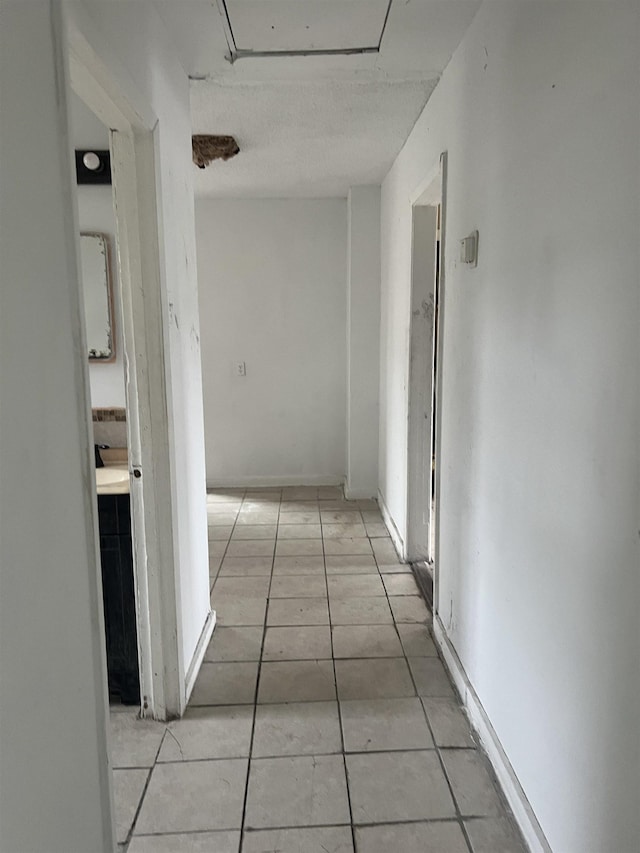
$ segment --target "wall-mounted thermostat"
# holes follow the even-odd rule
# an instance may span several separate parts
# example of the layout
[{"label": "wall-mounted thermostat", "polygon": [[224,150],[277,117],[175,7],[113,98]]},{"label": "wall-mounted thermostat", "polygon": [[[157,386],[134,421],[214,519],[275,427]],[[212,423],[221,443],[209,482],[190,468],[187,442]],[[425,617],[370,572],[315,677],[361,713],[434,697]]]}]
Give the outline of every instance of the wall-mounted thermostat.
[{"label": "wall-mounted thermostat", "polygon": [[465,264],[471,267],[477,267],[478,245],[478,240],[479,234],[477,230],[460,241],[460,261]]}]

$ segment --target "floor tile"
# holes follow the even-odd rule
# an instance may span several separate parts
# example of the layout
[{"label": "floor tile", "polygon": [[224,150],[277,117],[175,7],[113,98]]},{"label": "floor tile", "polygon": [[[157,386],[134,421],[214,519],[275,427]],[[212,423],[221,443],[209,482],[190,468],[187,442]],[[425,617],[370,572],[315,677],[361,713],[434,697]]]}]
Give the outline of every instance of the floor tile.
[{"label": "floor tile", "polygon": [[326,597],[311,597],[307,598],[287,599],[276,599],[270,600],[267,616],[267,625],[272,626],[317,625],[329,625],[329,619],[328,605]]},{"label": "floor tile", "polygon": [[317,500],[307,500],[303,501],[299,500],[293,500],[283,499],[280,505],[280,516],[286,515],[292,512],[308,512],[319,511],[318,503]]},{"label": "floor tile", "polygon": [[294,853],[353,853],[354,849],[352,839],[351,828],[344,827],[322,827],[295,829],[261,830],[244,833],[243,853]]},{"label": "floor tile", "polygon": [[273,560],[271,556],[267,557],[232,557],[226,556],[223,561],[220,571],[220,576],[235,576],[239,577],[250,576],[269,576],[271,573]]},{"label": "floor tile", "polygon": [[392,752],[347,755],[346,760],[354,824],[383,823],[414,820],[425,820],[455,817],[455,808],[437,753],[433,750],[428,751]]},{"label": "floor tile", "polygon": [[390,537],[386,536],[379,538],[372,538],[371,543],[372,549],[378,563],[390,564],[398,561],[398,555]]},{"label": "floor tile", "polygon": [[213,761],[198,761],[170,764],[159,764],[154,767],[136,826],[136,834],[170,833],[218,829],[240,829],[242,819],[247,763],[245,759],[226,759]]},{"label": "floor tile", "polygon": [[210,525],[208,528],[208,536],[209,542],[214,541],[227,541],[230,539],[234,526],[232,525]]},{"label": "floor tile", "polygon": [[518,832],[509,819],[505,818],[473,818],[464,821],[465,826],[471,842],[473,853],[526,853],[526,847]]},{"label": "floor tile", "polygon": [[235,706],[207,707],[189,707],[182,719],[171,722],[158,757],[159,762],[173,762],[203,759],[249,757],[253,719],[253,707],[249,705]]},{"label": "floor tile", "polygon": [[433,657],[437,656],[437,650],[426,626],[421,624],[411,623],[398,623],[396,627],[400,636],[404,651],[407,656],[416,657],[424,656]]},{"label": "floor tile", "polygon": [[235,523],[237,515],[237,511],[208,513],[207,514],[207,522],[209,527],[213,526],[222,525],[227,526],[236,524]]},{"label": "floor tile", "polygon": [[335,660],[335,666],[338,694],[339,700],[389,698],[415,696],[415,689],[406,663],[404,658],[380,658],[376,659]]},{"label": "floor tile", "polygon": [[357,507],[353,508],[351,507],[347,510],[336,510],[320,509],[320,515],[323,525],[328,524],[347,524],[360,523],[361,519],[361,516]]},{"label": "floor tile", "polygon": [[428,749],[435,747],[419,698],[405,698],[340,701],[345,747],[346,752],[388,751],[393,750]]},{"label": "floor tile", "polygon": [[204,660],[210,662],[239,661],[258,661],[260,657],[262,644],[263,628],[258,626],[248,627],[231,627],[216,626],[212,637],[204,656]]},{"label": "floor tile", "polygon": [[304,500],[317,499],[318,493],[318,486],[286,486],[282,488],[282,500]]},{"label": "floor tile", "polygon": [[274,552],[275,543],[274,539],[256,540],[232,540],[227,550],[227,555],[232,557],[253,556],[272,556]]},{"label": "floor tile", "polygon": [[110,735],[111,757],[112,766],[116,768],[131,767],[151,767],[156,759],[166,728],[165,724],[155,721],[138,719],[137,710],[128,713],[110,714]]},{"label": "floor tile", "polygon": [[113,774],[113,786],[115,817],[116,839],[119,844],[125,841],[131,829],[150,771],[146,769],[114,769]]},{"label": "floor tile", "polygon": [[387,594],[391,596],[419,595],[419,591],[412,573],[406,573],[402,574],[387,574],[382,577]]},{"label": "floor tile", "polygon": [[460,812],[464,816],[501,816],[504,810],[480,752],[474,749],[449,749],[442,752],[442,757],[450,784]]},{"label": "floor tile", "polygon": [[276,543],[276,558],[283,556],[300,556],[313,555],[322,556],[324,552],[323,549],[323,542],[321,538],[314,539],[310,538],[308,539],[278,539]]},{"label": "floor tile", "polygon": [[322,597],[327,595],[327,587],[324,575],[316,574],[318,575],[288,576],[279,576],[272,579],[270,594],[270,598]]},{"label": "floor tile", "polygon": [[209,539],[208,547],[209,557],[223,557],[225,553],[228,546],[228,537],[223,538],[225,539],[215,540]]},{"label": "floor tile", "polygon": [[255,728],[252,752],[252,758],[269,756],[342,753],[342,746],[340,725],[337,703],[332,701],[258,705],[256,712]]},{"label": "floor tile", "polygon": [[318,499],[323,500],[327,499],[334,500],[344,500],[344,493],[342,485],[333,485],[331,486],[318,486]]},{"label": "floor tile", "polygon": [[376,522],[365,522],[365,527],[367,535],[371,538],[378,538],[385,537],[388,533],[387,529],[382,521]]},{"label": "floor tile", "polygon": [[368,510],[362,509],[361,513],[364,523],[384,523],[383,520],[382,515],[379,510]]},{"label": "floor tile", "polygon": [[363,575],[336,575],[327,578],[329,595],[331,598],[385,596],[385,590],[381,579],[379,575],[369,574]]},{"label": "floor tile", "polygon": [[454,697],[454,692],[447,674],[439,658],[435,657],[410,657],[408,661],[418,691],[418,695],[428,697]]},{"label": "floor tile", "polygon": [[294,627],[268,627],[266,631],[262,658],[266,661],[283,660],[330,659],[332,652],[330,626],[296,626]]},{"label": "floor tile", "polygon": [[275,539],[276,536],[277,524],[263,523],[261,524],[241,524],[235,526],[231,539],[232,543],[238,540],[246,540]]},{"label": "floor tile", "polygon": [[316,525],[320,525],[320,514],[318,509],[312,509],[314,510],[294,511],[286,513],[282,513],[279,520],[281,525],[307,525],[311,524]]},{"label": "floor tile", "polygon": [[320,524],[288,524],[281,521],[278,526],[278,540],[301,539],[321,538],[321,529]]},{"label": "floor tile", "polygon": [[372,555],[345,555],[343,556],[328,556],[325,558],[327,575],[336,574],[371,574],[378,575],[378,568]]},{"label": "floor tile", "polygon": [[356,501],[357,504],[361,511],[379,511],[379,507],[377,501],[374,499],[361,499]]},{"label": "floor tile", "polygon": [[259,759],[251,761],[246,810],[245,826],[254,828],[281,826],[289,827],[340,824],[350,823],[350,815],[343,760],[341,755],[311,756]]},{"label": "floor tile", "polygon": [[360,513],[360,509],[356,502],[351,501],[347,501],[343,499],[332,499],[324,498],[318,500],[318,506],[321,512],[324,511],[330,511],[347,512],[351,511]]},{"label": "floor tile", "polygon": [[370,555],[372,552],[369,538],[328,538],[324,540],[325,548],[326,555],[359,555],[363,554]]},{"label": "floor tile", "polygon": [[367,658],[390,657],[401,657],[403,653],[402,647],[397,635],[394,625],[359,625],[343,626],[337,625],[332,628],[333,652],[335,658]]},{"label": "floor tile", "polygon": [[394,561],[389,563],[379,562],[377,563],[379,571],[381,575],[390,574],[412,574],[410,564]]},{"label": "floor tile", "polygon": [[363,523],[359,521],[358,522],[342,523],[322,523],[322,534],[324,538],[336,539],[365,538],[367,534]]},{"label": "floor tile", "polygon": [[447,698],[434,698],[421,698],[436,744],[441,747],[447,747],[472,748],[476,746],[472,737],[469,723],[455,700]]},{"label": "floor tile", "polygon": [[228,705],[253,703],[255,699],[255,692],[258,670],[258,664],[253,662],[235,663],[205,663],[201,667],[190,700],[190,706],[207,705]]},{"label": "floor tile", "polygon": [[389,602],[396,622],[412,622],[425,624],[430,621],[430,614],[423,599],[419,596],[389,596]]},{"label": "floor tile", "polygon": [[195,833],[140,836],[134,836],[128,849],[128,853],[238,853],[240,842],[240,831],[201,832]]},{"label": "floor tile", "polygon": [[366,827],[358,827],[355,832],[358,853],[389,853],[394,850],[400,853],[468,853],[468,848],[462,830],[457,822],[434,821],[403,824],[382,825]]},{"label": "floor tile", "polygon": [[350,597],[341,599],[332,598],[330,602],[331,620],[333,625],[380,624],[392,624],[393,621],[387,598],[383,597],[360,598]]},{"label": "floor tile", "polygon": [[214,585],[214,594],[221,596],[230,596],[248,598],[268,598],[270,583],[270,578],[266,576],[242,577],[228,577],[219,577]]},{"label": "floor tile", "polygon": [[274,563],[273,576],[300,575],[320,575],[324,576],[324,559],[321,554],[312,556],[276,556]]},{"label": "floor tile", "polygon": [[250,527],[262,526],[264,525],[272,528],[276,527],[278,520],[278,512],[277,508],[272,510],[266,510],[262,507],[256,506],[255,508],[243,509],[239,514],[236,523],[236,529],[247,526]]},{"label": "floor tile", "polygon": [[263,626],[267,605],[267,597],[252,598],[234,595],[219,594],[214,587],[211,597],[211,604],[217,615],[217,624],[224,626]]},{"label": "floor tile", "polygon": [[336,692],[333,665],[332,660],[314,660],[312,661],[288,661],[264,662],[261,668],[258,698],[258,703],[279,703],[335,700]]}]

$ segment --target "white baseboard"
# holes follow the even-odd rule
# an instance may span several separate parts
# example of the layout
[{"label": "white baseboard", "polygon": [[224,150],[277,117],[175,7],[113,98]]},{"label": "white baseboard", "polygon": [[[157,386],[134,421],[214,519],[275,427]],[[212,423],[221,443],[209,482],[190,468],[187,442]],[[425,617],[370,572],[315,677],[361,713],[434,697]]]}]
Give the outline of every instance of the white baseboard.
[{"label": "white baseboard", "polygon": [[207,648],[212,636],[216,622],[216,611],[210,610],[207,616],[186,675],[185,686],[185,709],[188,703],[198,674]]},{"label": "white baseboard", "polygon": [[438,615],[434,613],[433,624],[433,634],[454,683],[461,697],[463,705],[472,726],[477,733],[520,829],[531,853],[553,853],[550,846],[510,762],[490,721],[470,681]]},{"label": "white baseboard", "polygon": [[241,476],[225,478],[207,479],[207,489],[244,487],[248,488],[257,487],[302,486],[342,486],[343,480],[340,476],[332,475],[283,475],[274,476]]},{"label": "white baseboard", "polygon": [[404,541],[398,530],[392,517],[391,516],[387,507],[382,493],[379,490],[377,499],[383,519],[392,539],[395,548],[403,561],[405,560],[405,546]]}]

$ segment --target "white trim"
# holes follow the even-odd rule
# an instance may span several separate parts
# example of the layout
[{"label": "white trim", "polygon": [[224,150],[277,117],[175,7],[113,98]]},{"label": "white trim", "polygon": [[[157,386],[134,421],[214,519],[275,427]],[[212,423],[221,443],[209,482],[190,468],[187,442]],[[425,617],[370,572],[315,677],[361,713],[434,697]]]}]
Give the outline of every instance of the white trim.
[{"label": "white trim", "polygon": [[378,504],[385,524],[389,532],[395,548],[397,552],[401,557],[402,561],[406,561],[406,553],[404,541],[398,530],[392,517],[387,507],[383,496],[380,490],[378,490]]},{"label": "white trim", "polygon": [[216,623],[216,611],[210,610],[207,615],[200,637],[197,644],[191,661],[187,670],[185,682],[185,708],[188,703],[207,648],[211,639]]},{"label": "white trim", "polygon": [[470,722],[476,732],[497,776],[499,783],[531,853],[553,853],[543,831],[488,716],[467,676],[467,675],[439,616],[435,614],[433,620],[433,635],[461,699]]},{"label": "white trim", "polygon": [[207,489],[244,487],[249,488],[265,486],[270,487],[303,486],[330,486],[343,487],[343,478],[330,475],[281,475],[279,476],[241,476],[217,478],[213,481],[207,480]]}]

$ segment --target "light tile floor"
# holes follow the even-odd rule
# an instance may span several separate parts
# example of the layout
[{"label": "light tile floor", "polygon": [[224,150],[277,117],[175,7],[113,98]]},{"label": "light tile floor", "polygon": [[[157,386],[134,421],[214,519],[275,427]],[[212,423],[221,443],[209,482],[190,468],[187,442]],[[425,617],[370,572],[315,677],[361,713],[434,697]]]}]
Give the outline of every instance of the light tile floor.
[{"label": "light tile floor", "polygon": [[430,617],[407,566],[400,563],[374,501],[346,502],[336,487],[223,490],[208,494],[211,598],[218,622],[184,719],[166,725],[136,719],[134,712],[121,709],[112,713],[112,742],[119,849],[132,853],[443,853],[522,853],[525,849],[472,735],[429,633]]}]

